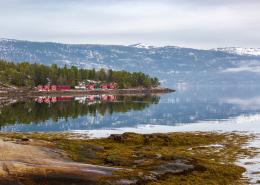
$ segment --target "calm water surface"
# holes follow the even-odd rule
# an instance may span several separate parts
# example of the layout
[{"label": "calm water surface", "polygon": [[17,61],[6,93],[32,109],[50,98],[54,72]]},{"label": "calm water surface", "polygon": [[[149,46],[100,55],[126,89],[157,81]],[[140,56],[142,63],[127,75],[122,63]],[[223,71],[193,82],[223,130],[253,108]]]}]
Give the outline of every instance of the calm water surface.
[{"label": "calm water surface", "polygon": [[17,131],[26,132],[37,131],[46,132],[50,131],[97,130],[125,128],[134,128],[140,125],[161,125],[174,126],[182,124],[191,124],[206,121],[229,120],[235,117],[260,114],[260,87],[252,86],[237,86],[233,87],[221,86],[206,86],[202,87],[194,87],[180,89],[174,93],[155,96],[138,96],[126,97],[122,96],[118,97],[112,96],[64,97],[59,97],[53,98],[43,97],[32,100],[15,102],[0,108],[0,126],[2,131]]}]

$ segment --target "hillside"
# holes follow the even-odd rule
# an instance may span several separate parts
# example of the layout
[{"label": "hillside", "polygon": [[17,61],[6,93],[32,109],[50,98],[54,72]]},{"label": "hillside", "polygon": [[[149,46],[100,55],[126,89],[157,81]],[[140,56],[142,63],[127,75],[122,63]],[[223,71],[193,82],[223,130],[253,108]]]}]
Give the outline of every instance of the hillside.
[{"label": "hillside", "polygon": [[260,81],[260,56],[247,52],[246,54],[233,52],[229,49],[217,49],[205,50],[188,48],[184,48],[172,46],[160,47],[154,47],[140,44],[127,46],[113,45],[76,45],[45,42],[46,43],[14,40],[8,39],[0,39],[0,59],[17,62],[26,61],[33,63],[39,63],[48,65],[55,64],[62,66],[65,64],[69,65],[74,65],[81,68],[110,68],[115,70],[140,71],[159,78],[163,85],[171,87],[176,86],[176,83],[205,84],[254,84]]}]

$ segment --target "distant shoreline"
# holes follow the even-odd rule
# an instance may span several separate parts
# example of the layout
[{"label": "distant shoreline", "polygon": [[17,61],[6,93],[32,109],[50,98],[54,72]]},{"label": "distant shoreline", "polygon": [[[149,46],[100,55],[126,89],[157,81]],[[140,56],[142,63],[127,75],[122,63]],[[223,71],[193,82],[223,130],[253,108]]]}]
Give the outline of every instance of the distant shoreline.
[{"label": "distant shoreline", "polygon": [[175,91],[174,89],[159,87],[155,88],[134,88],[128,89],[100,90],[76,90],[56,91],[38,91],[30,89],[1,89],[0,92],[0,97],[11,97],[9,98],[16,97],[29,97],[48,96],[74,96],[95,95],[105,94],[120,95],[134,95],[134,94],[138,95],[143,94],[141,95],[149,94],[170,93]]}]

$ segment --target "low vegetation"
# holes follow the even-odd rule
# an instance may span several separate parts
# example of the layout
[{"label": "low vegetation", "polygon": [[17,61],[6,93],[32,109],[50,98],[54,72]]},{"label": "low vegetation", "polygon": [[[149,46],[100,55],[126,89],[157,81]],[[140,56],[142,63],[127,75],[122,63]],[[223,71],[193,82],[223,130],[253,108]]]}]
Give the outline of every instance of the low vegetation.
[{"label": "low vegetation", "polygon": [[102,179],[102,184],[136,184],[159,185],[186,185],[205,184],[220,185],[247,184],[246,179],[242,179],[242,175],[245,171],[245,169],[234,164],[239,155],[250,155],[250,151],[243,149],[241,146],[248,141],[251,137],[234,134],[204,133],[183,133],[153,134],[143,135],[132,133],[127,133],[120,135],[112,135],[108,138],[99,139],[75,138],[73,134],[46,134],[42,133],[28,134],[17,134],[0,134],[5,137],[10,137],[18,139],[26,138],[40,140],[44,140],[49,142],[49,147],[53,147],[58,148],[66,152],[70,158],[77,162],[98,165],[115,167],[123,170],[116,171],[113,177],[107,177]]},{"label": "low vegetation", "polygon": [[160,85],[158,78],[153,78],[141,72],[135,72],[131,73],[126,71],[118,71],[99,69],[101,70],[89,69],[79,69],[74,66],[69,67],[65,65],[64,67],[59,67],[54,64],[50,66],[39,64],[32,64],[25,62],[15,64],[0,60],[0,85],[12,85],[20,87],[33,87],[41,84],[42,85],[46,84],[50,82],[57,85],[67,85],[74,86],[78,85],[78,83],[88,79],[88,80],[92,80],[108,82],[116,82],[119,86],[119,88],[145,87],[151,87]]}]

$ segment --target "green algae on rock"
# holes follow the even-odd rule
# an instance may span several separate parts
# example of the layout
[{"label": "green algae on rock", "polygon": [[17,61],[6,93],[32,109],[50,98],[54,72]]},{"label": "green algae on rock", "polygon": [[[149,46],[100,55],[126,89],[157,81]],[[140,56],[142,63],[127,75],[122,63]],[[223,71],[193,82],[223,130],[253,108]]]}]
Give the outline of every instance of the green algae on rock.
[{"label": "green algae on rock", "polygon": [[0,137],[18,139],[27,138],[31,141],[22,142],[28,145],[38,144],[34,141],[43,140],[46,142],[45,146],[64,151],[66,155],[74,161],[81,163],[110,167],[117,169],[113,171],[113,175],[100,178],[98,183],[105,184],[132,184],[165,185],[194,184],[247,184],[246,179],[242,179],[242,175],[245,171],[245,169],[234,164],[239,155],[250,155],[250,151],[244,150],[241,146],[249,140],[250,136],[241,135],[232,133],[231,134],[209,133],[180,133],[158,134],[145,134],[125,133],[121,135],[112,135],[108,138],[94,139],[78,139],[72,134],[47,134],[39,133],[23,134],[19,133],[7,134],[1,133]]}]

